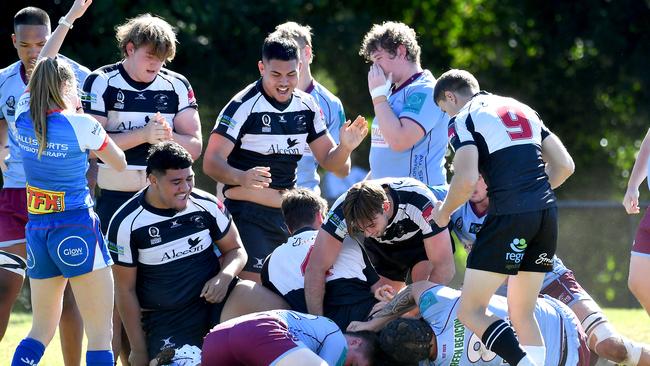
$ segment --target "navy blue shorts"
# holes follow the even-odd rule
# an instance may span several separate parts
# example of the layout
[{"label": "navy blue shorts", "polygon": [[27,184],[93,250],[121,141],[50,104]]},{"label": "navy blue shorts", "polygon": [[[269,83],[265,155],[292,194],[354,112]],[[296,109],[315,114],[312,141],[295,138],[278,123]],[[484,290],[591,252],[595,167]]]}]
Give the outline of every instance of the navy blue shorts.
[{"label": "navy blue shorts", "polygon": [[507,215],[492,215],[488,214],[467,259],[467,268],[511,275],[516,275],[518,271],[541,272],[550,272],[553,268],[553,259],[557,245],[558,227],[556,206],[544,210]]},{"label": "navy blue shorts", "polygon": [[227,293],[222,302],[218,303],[208,303],[202,297],[179,309],[142,311],[142,326],[145,333],[149,358],[153,359],[159,352],[168,347],[179,348],[186,344],[202,348],[203,339],[214,326],[220,323],[220,319],[223,308],[229,296],[239,280],[236,276],[229,285]]},{"label": "navy blue shorts", "polygon": [[226,199],[224,203],[231,215],[238,230],[244,246],[248,255],[248,260],[244,268],[245,271],[257,273],[261,272],[264,260],[275,248],[287,241],[289,236],[281,209],[263,206],[255,203],[244,201]]},{"label": "navy blue shorts", "polygon": [[136,194],[138,192],[125,192],[100,189],[100,195],[97,199],[96,210],[101,222],[101,227],[102,233],[107,233],[109,223],[112,217],[122,205]]}]

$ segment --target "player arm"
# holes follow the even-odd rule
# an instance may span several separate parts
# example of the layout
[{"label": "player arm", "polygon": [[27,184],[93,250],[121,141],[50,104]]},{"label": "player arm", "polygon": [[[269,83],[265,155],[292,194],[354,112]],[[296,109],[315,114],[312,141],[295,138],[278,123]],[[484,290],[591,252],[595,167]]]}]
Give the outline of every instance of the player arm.
[{"label": "player arm", "polygon": [[221,302],[227,293],[228,287],[234,277],[241,272],[248,258],[237,229],[235,225],[231,223],[227,232],[224,237],[216,241],[217,246],[220,252],[223,253],[221,260],[221,270],[216,276],[212,278],[205,284],[201,294],[207,301],[214,303]]},{"label": "player arm", "polygon": [[187,108],[177,114],[174,118],[174,122],[173,139],[185,148],[191,155],[194,160],[198,159],[200,157],[202,149],[202,141],[200,117],[198,111],[194,108]]},{"label": "player arm", "polygon": [[628,214],[640,213],[640,209],[638,205],[639,201],[639,186],[647,176],[647,171],[648,161],[650,154],[650,128],[645,135],[628,181],[627,188],[624,198],[623,204]]},{"label": "player arm", "polygon": [[418,305],[420,296],[423,292],[430,288],[433,284],[428,281],[419,281],[405,287],[398,293],[381,309],[371,315],[371,319],[365,322],[355,321],[351,322],[347,329],[349,331],[360,331],[367,330],[377,332],[384,328],[386,324],[413,309]]},{"label": "player arm", "polygon": [[323,303],[325,292],[325,287],[326,273],[334,264],[342,248],[342,243],[335,237],[321,227],[316,237],[313,248],[310,253],[304,276],[305,299],[306,301],[308,312],[315,315],[323,315]]},{"label": "player arm", "polygon": [[389,104],[387,99],[384,97],[383,101],[377,103],[373,100],[375,115],[378,121],[378,125],[384,139],[392,150],[400,152],[411,148],[424,136],[425,132],[423,128],[416,122],[408,118],[401,118],[397,117]]},{"label": "player arm", "polygon": [[437,234],[423,240],[426,253],[429,260],[433,265],[433,268],[429,276],[429,281],[446,285],[452,280],[455,274],[455,265],[449,231],[445,229]]},{"label": "player arm", "polygon": [[552,189],[559,187],[567,178],[573,174],[575,167],[573,160],[568,152],[558,137],[553,134],[551,134],[542,141],[542,158],[547,163],[545,169]]},{"label": "player arm", "polygon": [[117,171],[120,172],[125,170],[127,165],[126,159],[124,153],[111,138],[107,134],[105,145],[100,148],[99,150],[95,150],[94,153],[97,157]]},{"label": "player arm", "polygon": [[359,116],[354,120],[345,122],[339,131],[340,144],[336,145],[329,134],[322,135],[309,144],[311,151],[318,162],[323,168],[332,172],[337,176],[341,178],[349,174],[351,165],[350,156],[351,152],[363,141],[368,132],[368,128],[365,118]]},{"label": "player arm", "polygon": [[439,227],[447,226],[450,219],[451,214],[469,199],[474,191],[477,182],[479,177],[478,168],[478,151],[475,145],[470,144],[464,145],[457,149],[453,160],[454,174],[451,180],[449,191],[444,201],[436,203],[436,208],[437,212],[435,220]]},{"label": "player arm", "polygon": [[148,356],[145,335],[141,323],[141,310],[138,298],[136,292],[137,267],[130,267],[119,265],[113,265],[112,269],[115,280],[115,286],[116,304],[129,339],[132,353],[138,355],[140,359],[144,359],[144,362],[148,363]]},{"label": "player arm", "polygon": [[[39,54],[39,58],[46,57],[55,57],[59,51],[62,44],[70,28],[62,24],[59,24],[46,43]],[[63,19],[71,24],[83,15],[92,2],[87,0],[75,0],[72,6]]]},{"label": "player arm", "polygon": [[271,182],[270,167],[255,167],[245,171],[240,170],[233,167],[228,163],[227,159],[234,147],[234,142],[227,138],[217,133],[212,133],[204,156],[203,165],[203,171],[214,180],[229,185],[237,185],[247,187],[259,188],[268,187]]}]

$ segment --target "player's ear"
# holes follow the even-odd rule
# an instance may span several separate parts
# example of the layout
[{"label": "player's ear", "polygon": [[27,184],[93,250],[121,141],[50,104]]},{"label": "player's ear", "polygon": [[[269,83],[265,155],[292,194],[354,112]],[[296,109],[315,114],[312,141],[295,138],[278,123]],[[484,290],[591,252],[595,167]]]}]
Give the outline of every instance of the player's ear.
[{"label": "player's ear", "polygon": [[383,203],[383,208],[384,212],[388,212],[390,208],[390,201],[386,200]]},{"label": "player's ear", "polygon": [[147,176],[149,177],[147,177],[150,183],[150,185],[156,185],[157,183],[157,177],[152,173]]},{"label": "player's ear", "polygon": [[258,61],[258,68],[261,76],[263,76],[264,70],[264,64],[262,60]]}]

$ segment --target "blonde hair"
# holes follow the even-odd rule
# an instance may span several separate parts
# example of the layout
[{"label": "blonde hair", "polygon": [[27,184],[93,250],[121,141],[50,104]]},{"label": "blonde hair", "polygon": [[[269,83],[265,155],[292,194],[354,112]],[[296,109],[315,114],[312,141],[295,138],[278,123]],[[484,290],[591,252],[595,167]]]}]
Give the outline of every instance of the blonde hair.
[{"label": "blonde hair", "polygon": [[280,34],[283,38],[293,38],[298,44],[302,49],[306,46],[312,46],[312,38],[311,27],[307,25],[301,25],[293,21],[289,21],[279,25],[275,27],[275,32]]},{"label": "blonde hair", "polygon": [[38,150],[38,154],[39,160],[47,145],[47,114],[49,109],[54,106],[65,109],[67,106],[65,101],[65,97],[70,88],[76,85],[75,77],[72,69],[68,63],[60,59],[47,57],[38,61],[33,71],[28,85],[28,89],[30,93],[30,115],[37,140],[39,145]]},{"label": "blonde hair", "polygon": [[136,49],[142,46],[151,46],[153,53],[160,59],[168,62],[172,61],[175,56],[176,48],[176,35],[174,29],[168,22],[161,18],[152,16],[151,14],[146,13],[130,19],[125,23],[116,27],[116,38],[122,51],[124,57],[128,56],[126,49],[128,43],[133,43]]}]

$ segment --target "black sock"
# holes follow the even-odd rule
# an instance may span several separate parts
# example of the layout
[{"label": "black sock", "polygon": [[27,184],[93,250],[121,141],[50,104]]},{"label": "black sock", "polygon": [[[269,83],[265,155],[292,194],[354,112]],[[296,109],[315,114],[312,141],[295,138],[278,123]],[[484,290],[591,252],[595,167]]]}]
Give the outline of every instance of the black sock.
[{"label": "black sock", "polygon": [[514,331],[504,320],[498,320],[491,324],[484,333],[481,340],[488,350],[494,352],[511,365],[517,365],[520,360],[524,358],[526,354],[522,349],[518,341],[515,336]]}]

